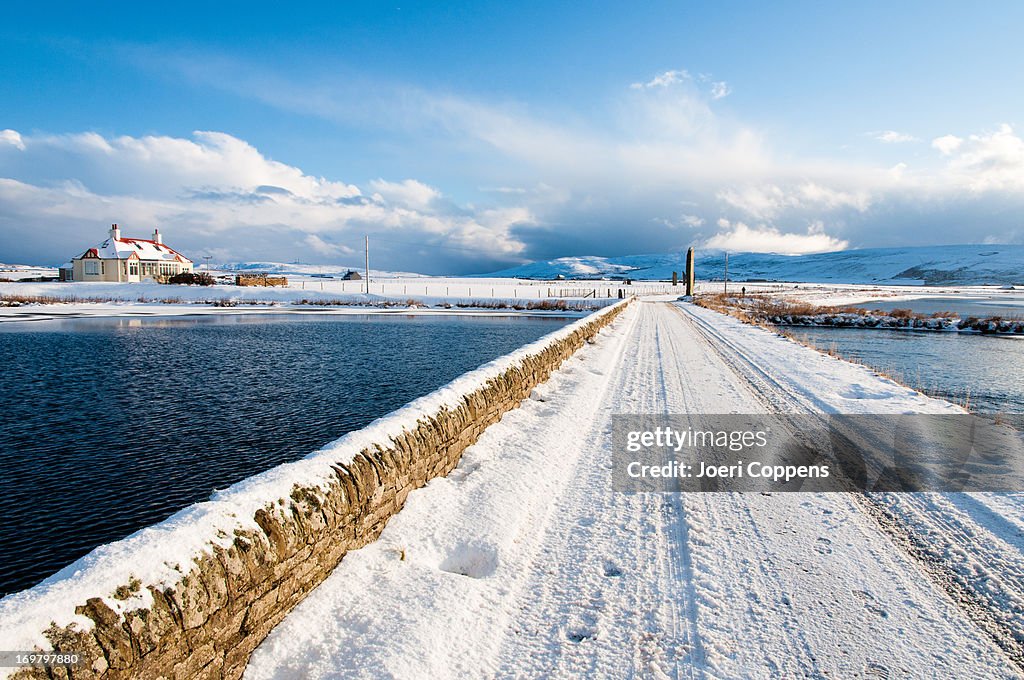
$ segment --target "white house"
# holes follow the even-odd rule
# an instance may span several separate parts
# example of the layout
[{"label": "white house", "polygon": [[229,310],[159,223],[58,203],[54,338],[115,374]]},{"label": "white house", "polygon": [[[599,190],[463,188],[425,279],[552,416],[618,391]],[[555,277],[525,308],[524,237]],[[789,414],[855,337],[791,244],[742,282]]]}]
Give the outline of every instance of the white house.
[{"label": "white house", "polygon": [[179,273],[193,271],[193,262],[163,243],[159,230],[154,230],[153,239],[123,238],[117,223],[111,227],[107,240],[71,260],[73,281],[134,282],[149,280],[162,281]]}]

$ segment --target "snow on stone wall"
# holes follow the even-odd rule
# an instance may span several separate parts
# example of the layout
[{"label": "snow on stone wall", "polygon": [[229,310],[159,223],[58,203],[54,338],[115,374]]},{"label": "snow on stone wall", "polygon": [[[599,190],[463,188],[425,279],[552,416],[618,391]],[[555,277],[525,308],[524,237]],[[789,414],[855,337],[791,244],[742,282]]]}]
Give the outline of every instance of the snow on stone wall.
[{"label": "snow on stone wall", "polygon": [[[375,540],[412,491],[455,468],[463,452],[488,427],[517,406],[566,359],[616,317],[631,300],[626,300],[582,319],[470,373],[298,462],[283,465],[247,480],[126,539],[100,548],[36,587],[0,600],[0,635],[8,649],[78,652],[84,657],[73,678],[240,678],[250,654],[278,622],[332,571],[346,554]],[[16,678],[68,677],[65,670],[5,669]]]}]

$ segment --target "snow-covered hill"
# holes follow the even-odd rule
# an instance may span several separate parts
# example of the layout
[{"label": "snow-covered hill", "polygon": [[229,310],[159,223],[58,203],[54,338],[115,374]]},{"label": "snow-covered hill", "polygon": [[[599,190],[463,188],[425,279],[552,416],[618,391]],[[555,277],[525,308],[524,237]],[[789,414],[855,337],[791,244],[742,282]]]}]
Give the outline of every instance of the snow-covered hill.
[{"label": "snow-covered hill", "polygon": [[56,277],[58,274],[57,268],[53,267],[26,265],[0,263],[0,279],[3,279],[15,281],[29,278],[48,277]]},{"label": "snow-covered hill", "polygon": [[[897,248],[865,249],[796,256],[756,253],[729,253],[729,278],[736,281],[769,280],[832,283],[885,283],[909,285],[1024,285],[1024,245],[952,245]],[[535,262],[486,275],[491,277],[553,278],[560,275],[569,278],[595,278],[611,276],[624,276],[637,279],[670,279],[673,271],[682,272],[685,268],[685,252],[603,258],[595,256],[569,257]],[[696,272],[699,279],[723,279],[725,257],[722,251],[697,251]]]}]

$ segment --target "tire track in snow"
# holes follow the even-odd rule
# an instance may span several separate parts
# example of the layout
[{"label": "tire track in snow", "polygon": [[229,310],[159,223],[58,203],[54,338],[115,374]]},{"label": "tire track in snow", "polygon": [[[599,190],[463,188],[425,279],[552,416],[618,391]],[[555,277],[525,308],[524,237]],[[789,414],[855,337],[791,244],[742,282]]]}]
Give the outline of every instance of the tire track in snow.
[{"label": "tire track in snow", "polygon": [[[667,614],[657,593],[667,582],[655,560],[629,560],[633,556],[657,556],[661,551],[652,551],[650,541],[658,541],[657,508],[649,498],[615,493],[610,489],[610,457],[611,417],[622,400],[644,404],[651,393],[647,383],[657,363],[642,351],[630,360],[619,361],[610,389],[596,402],[595,434],[586,447],[600,456],[595,460],[582,456],[571,486],[554,503],[551,523],[545,528],[539,552],[530,568],[531,578],[519,594],[512,634],[506,633],[498,666],[500,675],[565,677],[630,675],[638,666],[646,674],[663,677],[669,660],[677,653],[671,641],[659,637]],[[647,334],[653,319],[641,309],[630,336]],[[633,627],[625,628],[618,624],[625,615],[633,619]]]},{"label": "tire track in snow", "polygon": [[[753,544],[757,544],[760,559],[753,562],[718,553],[717,558],[725,558],[741,573],[749,593],[777,591],[780,585],[773,575],[777,570],[771,550],[758,521],[751,511],[751,503],[765,503],[765,497],[758,495],[727,493],[707,494],[676,494],[672,498],[682,511],[682,524],[688,516],[702,515],[726,532],[741,533]],[[665,335],[671,346],[671,351],[663,354],[662,370],[673,374],[674,390],[665,389],[666,413],[707,414],[734,409],[738,411],[761,411],[746,389],[736,389],[736,383],[720,383],[716,394],[710,397],[704,393],[701,381],[687,372],[706,370],[718,360],[718,355],[704,346],[683,348],[679,332],[666,331]],[[821,672],[815,662],[813,653],[802,632],[802,625],[788,601],[784,599],[768,610],[751,607],[748,614],[754,621],[754,625],[766,629],[777,626],[786,632],[778,641],[787,653],[780,655],[778,647],[761,646],[760,661],[776,676],[819,676]],[[665,322],[685,323],[685,318],[676,313],[663,315]],[[701,361],[684,361],[692,356],[694,349],[701,353]],[[685,511],[687,504],[697,504],[703,512]],[[719,551],[722,545],[708,545],[708,550]],[[692,565],[691,553],[688,547],[685,553]],[[685,541],[690,542],[688,530]],[[678,313],[675,306],[668,307]]]},{"label": "tire track in snow", "polygon": [[[691,549],[689,515],[681,494],[669,494],[664,496],[664,505],[675,516],[670,518],[670,544],[665,552],[673,578],[684,585],[686,596],[680,604],[688,631],[675,630],[675,634],[684,633],[692,651],[687,668],[690,677],[694,677],[695,666],[705,667],[707,663],[707,654],[698,634],[697,591]],[[643,411],[643,413],[672,413],[672,398],[669,390],[667,374],[672,368],[679,369],[674,359],[676,352],[666,353],[662,347],[662,336],[666,333],[660,322],[655,331],[655,342],[661,398],[656,410]],[[685,387],[680,375],[676,369],[674,382],[677,388]],[[666,342],[675,349],[673,335],[668,332]],[[675,676],[679,677],[679,667],[677,663]]]}]

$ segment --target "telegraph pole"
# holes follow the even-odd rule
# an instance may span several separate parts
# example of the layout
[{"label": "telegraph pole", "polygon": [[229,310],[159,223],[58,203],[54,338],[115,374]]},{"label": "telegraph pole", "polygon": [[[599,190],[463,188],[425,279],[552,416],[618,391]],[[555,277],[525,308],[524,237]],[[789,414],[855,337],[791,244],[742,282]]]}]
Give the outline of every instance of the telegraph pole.
[{"label": "telegraph pole", "polygon": [[368,246],[368,235],[364,235],[365,257],[365,268],[366,290],[366,294],[369,295],[370,289],[369,263]]}]

